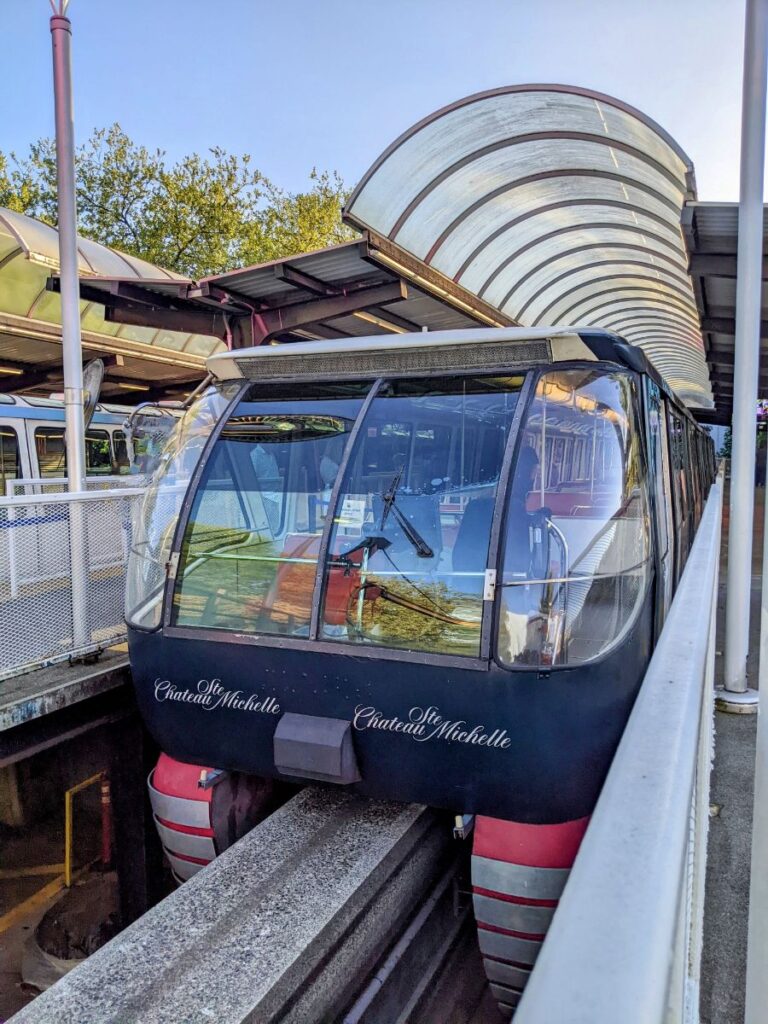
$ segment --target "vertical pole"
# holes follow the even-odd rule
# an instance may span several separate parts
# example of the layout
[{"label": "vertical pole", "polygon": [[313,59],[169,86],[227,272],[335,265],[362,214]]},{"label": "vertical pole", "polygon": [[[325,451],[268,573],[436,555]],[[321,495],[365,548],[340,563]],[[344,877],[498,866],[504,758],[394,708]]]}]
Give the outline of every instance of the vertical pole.
[{"label": "vertical pole", "polygon": [[50,18],[53,53],[57,171],[58,236],[61,283],[60,287],[62,314],[62,336],[68,490],[83,491],[85,477],[85,453],[83,405],[82,357],[77,243],[73,108],[72,97],[70,44],[71,40],[71,22],[63,13],[67,6],[64,2],[60,8],[61,12]]},{"label": "vertical pole", "polygon": [[65,840],[64,881],[65,887],[70,888],[72,883],[72,847],[73,843],[72,828],[72,790],[65,791]]},{"label": "vertical pole", "polygon": [[[768,909],[768,789],[768,714],[763,704],[763,712],[758,712],[754,786],[747,957],[745,1024],[763,1024],[768,1004]],[[761,608],[758,681],[761,689],[768,688],[768,544],[764,544],[762,567]],[[765,522],[768,529],[768,501],[765,507]]]},{"label": "vertical pole", "polygon": [[112,812],[110,778],[105,772],[101,777],[100,788],[101,828],[101,863],[103,871],[109,869],[112,863]]},{"label": "vertical pole", "polygon": [[[82,355],[78,266],[73,107],[71,73],[71,24],[65,13],[69,0],[59,0],[58,10],[52,2],[55,14],[49,19],[52,38],[57,167],[57,195],[61,306],[62,310],[62,348],[65,413],[65,435],[68,487],[70,493],[83,491],[85,487],[85,434],[83,400]],[[87,548],[85,510],[78,501],[69,505],[69,532],[72,608],[72,650],[76,652],[87,646],[89,638],[87,615]]]},{"label": "vertical pole", "polygon": [[725,690],[738,694],[747,694],[746,666],[748,653],[754,504],[755,430],[760,344],[764,159],[766,106],[766,70],[768,31],[768,0],[747,0],[746,5],[742,113],[741,162],[738,248],[730,507],[726,608],[725,669]]}]

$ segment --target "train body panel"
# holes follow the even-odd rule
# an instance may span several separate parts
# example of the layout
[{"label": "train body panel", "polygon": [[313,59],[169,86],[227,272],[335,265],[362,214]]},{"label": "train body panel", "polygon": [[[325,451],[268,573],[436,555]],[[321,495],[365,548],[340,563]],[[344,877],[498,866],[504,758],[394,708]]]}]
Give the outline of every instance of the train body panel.
[{"label": "train body panel", "polygon": [[131,633],[131,657],[142,716],[162,749],[178,760],[200,762],[270,777],[280,776],[275,764],[273,739],[278,721],[287,712],[350,721],[361,781],[351,786],[366,796],[421,802],[448,809],[531,822],[558,822],[590,814],[642,678],[651,644],[651,604],[649,600],[628,641],[629,652],[619,649],[588,670],[574,669],[543,675],[536,672],[511,673],[495,665],[471,670],[295,649]]},{"label": "train body panel", "polygon": [[331,779],[373,797],[413,800],[462,812],[540,825],[567,822],[590,815],[621,735],[685,561],[715,469],[712,445],[639,352],[607,332],[506,329],[300,345],[223,354],[210,361],[225,378],[198,399],[174,432],[145,502],[129,568],[127,608],[133,675],[143,716],[164,751],[176,759],[280,778]]}]

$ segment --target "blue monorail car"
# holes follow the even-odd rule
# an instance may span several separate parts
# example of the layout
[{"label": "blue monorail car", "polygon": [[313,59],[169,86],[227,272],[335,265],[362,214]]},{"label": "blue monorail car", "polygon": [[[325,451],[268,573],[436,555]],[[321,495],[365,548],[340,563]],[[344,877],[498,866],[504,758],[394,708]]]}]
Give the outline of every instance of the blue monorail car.
[{"label": "blue monorail car", "polygon": [[[371,797],[415,801],[476,817],[472,880],[486,969],[504,1005],[515,1005],[621,736],[686,559],[715,470],[713,444],[641,353],[616,335],[596,330],[507,328],[312,342],[223,353],[208,360],[216,381],[200,395],[177,426],[148,492],[129,568],[127,611],[133,676],[143,716],[165,754],[189,781],[202,765],[273,779],[318,779],[345,785]],[[183,806],[167,780],[154,786],[158,818]],[[205,863],[178,843],[173,866]],[[204,832],[215,850],[213,827]]]}]

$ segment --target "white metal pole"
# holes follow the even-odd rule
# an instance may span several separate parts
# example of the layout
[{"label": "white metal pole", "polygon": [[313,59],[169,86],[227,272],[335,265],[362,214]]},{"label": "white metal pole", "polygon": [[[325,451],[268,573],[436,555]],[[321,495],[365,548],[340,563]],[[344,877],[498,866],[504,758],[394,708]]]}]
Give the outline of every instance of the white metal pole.
[{"label": "white metal pole", "polygon": [[[764,703],[763,710],[758,712],[754,788],[747,953],[745,1024],[764,1024],[768,1005],[768,879],[768,712]],[[760,688],[768,687],[768,544],[764,544],[762,565],[761,609],[758,680]],[[768,529],[768,501],[765,507],[765,524]]]},{"label": "white metal pole", "polygon": [[768,23],[768,0],[746,0],[742,113],[741,161],[737,279],[729,537],[726,598],[725,689],[734,694],[746,694],[748,690],[746,669],[749,640],[749,631],[754,501],[755,431],[760,345],[762,262],[762,241]]},{"label": "white metal pole", "polygon": [[[69,0],[52,1],[53,15],[50,20],[52,38],[57,167],[57,195],[61,306],[62,310],[62,348],[65,412],[65,435],[68,489],[70,493],[84,491],[86,478],[80,303],[78,269],[74,134],[71,70],[71,23],[65,15]],[[89,641],[87,598],[88,578],[88,553],[86,512],[81,503],[73,501],[69,507],[69,533],[72,611],[72,648],[75,653],[87,646]]]},{"label": "white metal pole", "polygon": [[52,35],[56,137],[58,226],[62,320],[62,336],[68,490],[83,491],[85,478],[85,451],[83,406],[82,355],[78,267],[73,114],[70,47],[71,37],[71,22],[64,14],[67,4],[63,1],[49,23]]}]

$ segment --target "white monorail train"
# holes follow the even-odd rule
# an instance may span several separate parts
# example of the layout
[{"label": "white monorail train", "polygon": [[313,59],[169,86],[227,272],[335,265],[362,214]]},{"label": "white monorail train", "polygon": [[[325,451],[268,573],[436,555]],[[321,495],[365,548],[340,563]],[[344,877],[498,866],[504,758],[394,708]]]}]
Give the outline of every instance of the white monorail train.
[{"label": "white monorail train", "polygon": [[[17,479],[60,478],[66,475],[66,456],[64,436],[64,403],[54,398],[28,397],[0,394],[0,495],[8,494],[8,484]],[[123,406],[99,404],[86,434],[86,464],[88,476],[101,476],[129,474],[130,468],[124,422],[131,409]]]}]

